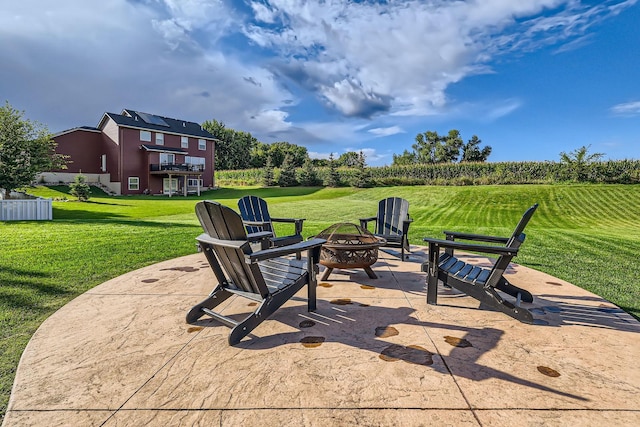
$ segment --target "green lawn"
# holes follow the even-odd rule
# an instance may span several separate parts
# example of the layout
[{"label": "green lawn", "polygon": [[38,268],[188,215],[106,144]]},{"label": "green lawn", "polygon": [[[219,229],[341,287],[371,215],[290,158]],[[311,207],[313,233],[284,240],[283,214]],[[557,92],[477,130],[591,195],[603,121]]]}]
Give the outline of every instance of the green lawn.
[{"label": "green lawn", "polygon": [[[194,204],[201,199],[215,199],[235,208],[237,200],[244,195],[253,194],[266,198],[273,216],[305,217],[304,237],[316,234],[333,223],[342,221],[357,222],[358,218],[376,214],[378,200],[391,196],[405,197],[410,203],[410,212],[414,220],[410,230],[411,244],[420,244],[425,236],[441,237],[444,228],[486,234],[509,235],[525,209],[537,202],[540,206],[526,230],[528,236],[516,261],[578,285],[608,299],[636,317],[640,319],[640,266],[637,260],[640,249],[640,185],[527,185],[514,186],[435,187],[431,186],[364,189],[282,188],[265,189],[251,188],[222,189],[208,192],[200,197],[109,197],[96,190],[88,203],[72,202],[67,187],[39,188],[30,190],[32,194],[56,198],[67,197],[69,201],[54,202],[54,221],[0,223],[0,370],[0,416],[4,413],[20,355],[37,327],[52,313],[76,296],[111,278],[146,265],[195,252],[195,237],[201,231],[194,213]],[[283,224],[276,230],[284,233],[291,225]]]}]

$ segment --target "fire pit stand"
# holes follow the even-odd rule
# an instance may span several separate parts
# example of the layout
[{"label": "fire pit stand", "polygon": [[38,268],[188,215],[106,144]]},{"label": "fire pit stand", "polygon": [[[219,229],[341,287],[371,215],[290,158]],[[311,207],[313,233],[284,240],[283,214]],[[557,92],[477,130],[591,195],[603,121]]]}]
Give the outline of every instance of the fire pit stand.
[{"label": "fire pit stand", "polygon": [[319,233],[316,237],[325,239],[326,243],[322,245],[319,263],[327,267],[320,280],[327,280],[333,269],[362,268],[370,278],[376,279],[377,275],[373,271],[370,266],[378,260],[378,248],[386,243],[385,239],[379,238],[375,236],[367,230],[355,224],[349,223],[339,223],[333,225]]}]

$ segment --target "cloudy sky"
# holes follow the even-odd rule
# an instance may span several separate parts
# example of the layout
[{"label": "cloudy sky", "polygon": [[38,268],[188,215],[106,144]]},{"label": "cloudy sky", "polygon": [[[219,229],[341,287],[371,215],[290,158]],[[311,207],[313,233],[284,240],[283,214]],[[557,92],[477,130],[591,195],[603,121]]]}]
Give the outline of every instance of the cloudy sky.
[{"label": "cloudy sky", "polygon": [[570,151],[585,145],[611,159],[640,158],[640,33],[636,28],[640,18],[639,0],[584,1],[572,0],[386,0],[270,0],[25,0],[0,2],[0,99],[25,112],[25,117],[45,124],[52,133],[83,125],[96,126],[104,112],[120,113],[125,108],[196,122],[215,119],[236,130],[249,131],[262,142],[286,141],[304,146],[316,157],[363,150],[370,165],[391,164],[393,154],[410,148],[417,134],[431,129],[443,134],[458,128],[466,141],[475,135],[494,149],[489,161],[558,160],[560,151]]}]

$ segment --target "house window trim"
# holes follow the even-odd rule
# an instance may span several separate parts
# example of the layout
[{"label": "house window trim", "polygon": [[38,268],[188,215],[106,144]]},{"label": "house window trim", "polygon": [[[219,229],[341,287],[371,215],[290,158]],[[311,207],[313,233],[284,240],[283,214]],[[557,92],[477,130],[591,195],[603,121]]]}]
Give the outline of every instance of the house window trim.
[{"label": "house window trim", "polygon": [[206,140],[204,139],[198,139],[198,149],[201,151],[206,151]]},{"label": "house window trim", "polygon": [[181,148],[189,148],[189,138],[186,136],[181,136]]},{"label": "house window trim", "polygon": [[[140,130],[140,141],[145,142],[151,142],[152,140],[152,136],[150,131],[144,130]],[[147,136],[148,134],[148,138],[147,140]]]},{"label": "house window trim", "polygon": [[136,176],[132,176],[128,177],[128,190],[131,191],[139,191],[140,187],[140,178]]},{"label": "house window trim", "polygon": [[155,137],[155,144],[164,146],[164,134],[160,132],[156,132]]}]

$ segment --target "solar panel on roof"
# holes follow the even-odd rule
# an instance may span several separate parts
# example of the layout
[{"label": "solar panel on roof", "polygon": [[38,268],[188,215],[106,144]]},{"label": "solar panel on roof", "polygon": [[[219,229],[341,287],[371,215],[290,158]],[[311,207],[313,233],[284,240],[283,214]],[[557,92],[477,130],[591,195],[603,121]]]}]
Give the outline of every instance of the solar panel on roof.
[{"label": "solar panel on roof", "polygon": [[140,112],[136,112],[146,123],[163,126],[170,127],[161,117],[150,114]]}]

